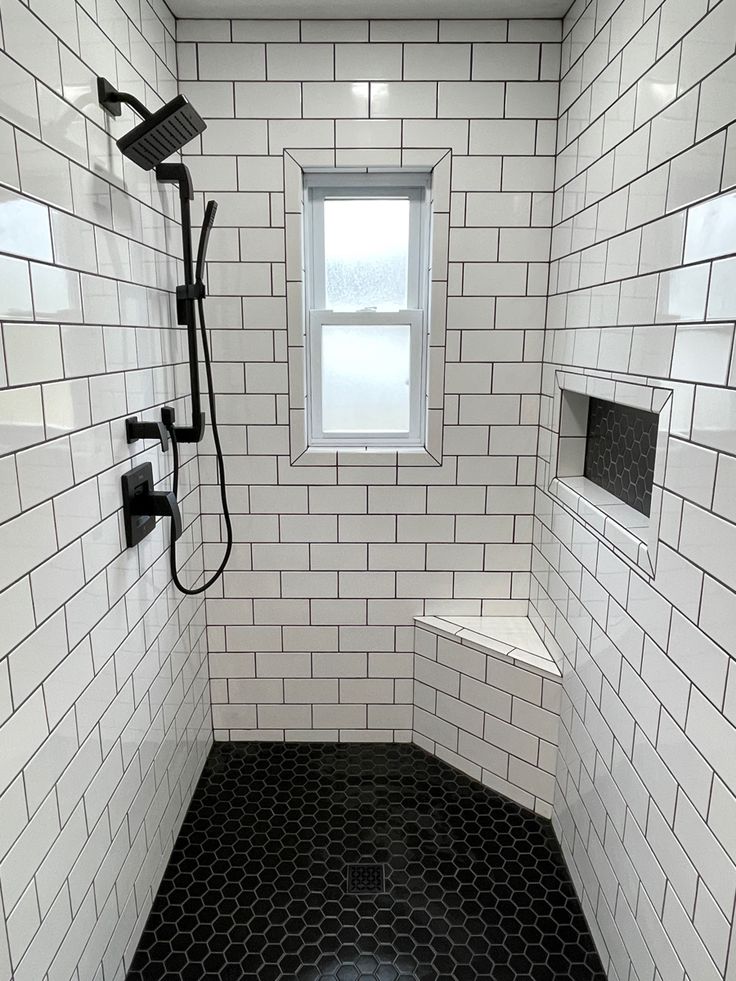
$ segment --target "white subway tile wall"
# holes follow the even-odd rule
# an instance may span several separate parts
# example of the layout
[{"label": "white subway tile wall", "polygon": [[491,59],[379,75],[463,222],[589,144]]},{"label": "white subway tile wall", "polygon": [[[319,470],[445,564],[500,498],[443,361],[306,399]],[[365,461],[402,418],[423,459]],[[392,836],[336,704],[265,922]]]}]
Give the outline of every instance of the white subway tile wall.
[{"label": "white subway tile wall", "polygon": [[[208,196],[222,203],[212,238],[209,311],[236,535],[235,553],[222,582],[208,593],[207,612],[215,738],[300,739],[310,729],[329,739],[411,739],[413,616],[426,613],[527,614],[537,431],[552,208],[560,22],[290,22],[184,20],[178,23],[179,58],[188,67],[182,89],[202,111],[210,128],[184,151],[196,181],[199,212]],[[302,363],[293,356],[300,338],[287,336],[287,321],[302,330],[300,266],[291,217],[301,206],[290,168],[301,166],[433,166],[448,150],[452,152],[449,187],[435,186],[435,226],[440,243],[449,219],[449,256],[435,254],[432,303],[446,310],[446,331],[431,344],[445,347],[445,382],[443,448],[436,465],[406,465],[395,453],[322,455],[295,466],[294,418],[303,407]],[[200,458],[205,541],[222,541],[212,446]],[[232,42],[258,50],[231,65]],[[205,565],[215,568],[222,545],[205,547]]]},{"label": "white subway tile wall", "polygon": [[[417,740],[455,765],[552,817],[611,981],[731,981],[735,978],[736,578],[736,376],[733,285],[736,248],[736,130],[733,123],[736,0],[575,0],[564,21],[174,21],[162,0],[89,2],[78,0],[0,0],[0,745],[0,980],[122,981],[212,735],[222,739]],[[449,243],[446,278],[434,282],[433,303],[446,309],[444,385],[438,465],[409,466],[395,454],[343,454],[293,466],[294,411],[304,403],[291,326],[299,323],[300,284],[286,268],[298,254],[283,150],[294,150],[303,166],[429,166],[451,151],[448,201],[435,217]],[[167,401],[186,415],[186,344],[172,312],[179,242],[176,198],[120,155],[113,141],[135,122],[130,111],[111,123],[96,104],[95,75],[105,75],[153,107],[182,90],[209,122],[185,155],[197,188],[195,219],[210,196],[221,202],[212,241],[208,309],[236,542],[228,572],[206,601],[182,600],[169,583],[163,527],[134,552],[123,549],[119,481],[131,462],[152,461],[157,480],[168,487],[170,463],[155,447],[125,444],[124,416],[153,414]],[[651,577],[548,492],[556,370],[673,390],[657,574]],[[498,686],[459,644],[414,632],[414,615],[528,614],[564,653],[559,735],[556,694]],[[182,491],[186,531],[181,550],[191,581],[220,562],[223,534],[210,436],[199,452],[185,455]]]},{"label": "white subway tile wall", "polygon": [[[703,3],[576,0],[564,21],[549,303],[545,348],[531,594],[532,620],[553,635],[565,654],[554,823],[611,980],[672,981],[734,978],[733,922],[736,876],[733,824],[736,810],[736,717],[732,693],[736,680],[735,562],[736,422],[733,254],[736,250],[733,99],[725,93],[736,68],[736,2]],[[553,472],[548,450],[556,421],[551,415],[556,370],[663,387],[674,391],[657,574],[649,578],[547,492]]]},{"label": "white subway tile wall", "polygon": [[[121,518],[120,476],[135,463],[150,460],[161,486],[169,486],[171,461],[150,444],[126,445],[124,418],[133,412],[151,419],[165,401],[186,413],[186,343],[172,313],[180,244],[175,195],[123,159],[113,141],[137,122],[128,108],[112,123],[97,105],[96,75],[101,73],[154,108],[177,92],[175,23],[163,0],[98,4],[61,0],[1,0],[0,79],[0,497],[0,977],[5,981],[109,981],[123,979],[212,738],[207,670],[204,601],[179,595],[170,584],[163,523],[139,550],[126,551]],[[182,474],[185,578],[194,582],[202,570],[197,457],[187,452]]]}]

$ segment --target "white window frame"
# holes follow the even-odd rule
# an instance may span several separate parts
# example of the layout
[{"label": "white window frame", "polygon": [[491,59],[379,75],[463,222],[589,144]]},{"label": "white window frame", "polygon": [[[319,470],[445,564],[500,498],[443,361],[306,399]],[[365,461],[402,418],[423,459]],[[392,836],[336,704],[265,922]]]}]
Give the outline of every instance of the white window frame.
[{"label": "white window frame", "polygon": [[[425,446],[427,425],[427,378],[429,318],[430,240],[429,174],[404,172],[366,173],[333,173],[305,174],[305,267],[307,423],[308,445],[319,447],[407,448]],[[384,198],[394,196],[408,197],[410,204],[410,231],[407,294],[409,309],[392,311],[359,310],[337,311],[325,309],[324,201],[329,198]],[[336,323],[363,326],[390,324],[407,324],[410,328],[410,423],[408,432],[395,433],[359,432],[324,432],[322,416],[322,334],[324,325]]]}]

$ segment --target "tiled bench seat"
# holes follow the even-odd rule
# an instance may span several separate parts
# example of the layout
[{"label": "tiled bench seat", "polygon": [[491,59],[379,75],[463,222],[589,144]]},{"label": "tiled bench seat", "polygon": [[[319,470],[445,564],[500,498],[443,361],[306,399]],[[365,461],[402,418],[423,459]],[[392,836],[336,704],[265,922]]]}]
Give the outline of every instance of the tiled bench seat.
[{"label": "tiled bench seat", "polygon": [[545,816],[550,816],[553,795],[562,676],[556,662],[527,617],[427,617],[415,617],[415,648],[414,741],[490,787]]}]

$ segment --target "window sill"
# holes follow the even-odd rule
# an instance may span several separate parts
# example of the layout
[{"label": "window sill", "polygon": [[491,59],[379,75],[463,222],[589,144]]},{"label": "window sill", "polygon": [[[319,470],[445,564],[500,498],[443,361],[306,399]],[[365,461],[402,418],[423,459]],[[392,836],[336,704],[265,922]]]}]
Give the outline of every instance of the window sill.
[{"label": "window sill", "polygon": [[424,447],[328,447],[310,446],[290,462],[292,466],[373,466],[378,467],[397,466],[420,467],[439,467],[442,463]]}]

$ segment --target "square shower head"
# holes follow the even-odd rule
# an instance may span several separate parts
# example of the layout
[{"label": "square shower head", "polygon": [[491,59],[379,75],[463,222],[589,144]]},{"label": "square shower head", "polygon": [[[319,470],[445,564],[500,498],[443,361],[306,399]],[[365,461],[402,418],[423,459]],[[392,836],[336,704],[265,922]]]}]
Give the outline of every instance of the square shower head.
[{"label": "square shower head", "polygon": [[117,144],[122,153],[143,169],[150,170],[181,148],[206,128],[206,124],[184,95],[178,95],[118,140]]}]

